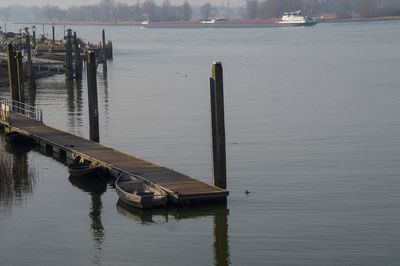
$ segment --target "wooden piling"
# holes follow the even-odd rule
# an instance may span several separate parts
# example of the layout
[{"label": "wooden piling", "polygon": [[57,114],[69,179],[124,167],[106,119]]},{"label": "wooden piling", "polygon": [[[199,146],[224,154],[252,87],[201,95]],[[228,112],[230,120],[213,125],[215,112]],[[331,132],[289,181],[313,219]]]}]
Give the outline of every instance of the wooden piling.
[{"label": "wooden piling", "polygon": [[9,87],[10,91],[11,99],[15,101],[20,101],[19,96],[18,79],[18,75],[16,62],[15,57],[15,53],[14,49],[13,44],[9,43],[7,46],[7,57],[8,65],[9,83]]},{"label": "wooden piling", "polygon": [[108,44],[108,54],[107,54],[109,59],[113,59],[113,46],[112,41],[109,41]]},{"label": "wooden piling", "polygon": [[25,78],[23,64],[22,60],[23,58],[22,54],[19,50],[16,54],[15,58],[17,67],[18,86],[18,94],[19,96],[18,101],[23,103],[25,102],[24,85],[24,80]]},{"label": "wooden piling", "polygon": [[70,29],[67,30],[66,50],[66,54],[65,71],[65,79],[68,80],[73,80],[73,68],[72,49],[72,35],[71,37],[72,30]]},{"label": "wooden piling", "polygon": [[226,157],[225,134],[224,104],[223,83],[223,73],[222,64],[219,62],[214,62],[212,68],[212,77],[210,81],[211,115],[212,131],[213,159],[213,181],[214,185],[222,189],[226,189]]},{"label": "wooden piling", "polygon": [[36,27],[35,27],[32,32],[32,39],[33,49],[36,49]]},{"label": "wooden piling", "polygon": [[107,72],[107,53],[105,39],[105,31],[103,28],[102,33],[102,51],[103,67],[103,72]]},{"label": "wooden piling", "polygon": [[54,48],[55,42],[55,25],[52,25],[52,44]]},{"label": "wooden piling", "polygon": [[32,60],[31,49],[30,40],[30,36],[28,32],[26,32],[26,43],[27,57],[26,68],[28,85],[29,89],[36,89],[35,79],[34,74]]},{"label": "wooden piling", "polygon": [[94,51],[89,51],[88,55],[87,64],[87,74],[88,92],[89,114],[90,136],[90,140],[95,142],[99,142],[99,128],[98,105],[97,91],[96,68],[96,57]]},{"label": "wooden piling", "polygon": [[75,78],[77,80],[82,80],[82,61],[80,51],[81,53],[78,41],[76,32],[74,32],[74,62],[75,68],[74,66]]}]

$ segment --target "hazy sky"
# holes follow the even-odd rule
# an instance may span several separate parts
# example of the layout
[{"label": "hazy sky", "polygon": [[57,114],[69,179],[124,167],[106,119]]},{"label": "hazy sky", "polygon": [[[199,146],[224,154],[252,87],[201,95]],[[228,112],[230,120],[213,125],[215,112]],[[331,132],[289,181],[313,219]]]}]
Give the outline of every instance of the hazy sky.
[{"label": "hazy sky", "polygon": [[[100,0],[17,0],[19,1],[11,0],[0,0],[0,7],[5,6],[12,5],[17,3],[21,5],[30,6],[42,6],[47,4],[56,5],[65,8],[73,5],[77,6],[82,5],[96,4],[100,2]],[[198,5],[210,2],[214,4],[220,5],[222,3],[226,4],[229,1],[231,5],[236,5],[241,4],[245,2],[245,0],[192,0],[188,0],[189,3],[193,5],[195,4]],[[137,0],[118,0],[115,2],[121,2],[131,4],[137,3]],[[170,0],[171,3],[176,4],[180,4],[184,2],[184,0]],[[164,0],[154,0],[158,3],[160,3]],[[139,1],[143,2],[144,0]]]}]

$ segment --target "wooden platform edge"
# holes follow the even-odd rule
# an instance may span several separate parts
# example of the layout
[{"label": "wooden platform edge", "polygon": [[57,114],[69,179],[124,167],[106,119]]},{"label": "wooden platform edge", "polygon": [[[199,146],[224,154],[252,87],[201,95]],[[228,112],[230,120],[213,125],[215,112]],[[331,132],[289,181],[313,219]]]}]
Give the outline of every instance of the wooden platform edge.
[{"label": "wooden platform edge", "polygon": [[[13,131],[19,132],[19,133],[36,140],[37,144],[41,145],[40,142],[47,143],[58,148],[69,152],[75,155],[78,155],[85,159],[99,164],[113,171],[120,173],[127,173],[136,177],[143,181],[161,188],[168,193],[170,199],[176,204],[194,204],[194,205],[206,202],[226,202],[229,191],[222,189],[198,179],[194,178],[173,170],[175,172],[185,176],[195,181],[208,185],[214,189],[215,191],[211,193],[210,192],[204,193],[196,193],[188,195],[183,195],[170,190],[141,176],[112,165],[83,153],[80,152],[70,147],[63,146],[39,136],[13,125],[13,123],[5,123],[4,121],[0,121],[5,126],[9,127]],[[100,145],[106,148],[132,158],[142,160],[150,163],[158,167],[164,167],[136,156],[133,156],[124,152],[118,151],[115,149],[89,140],[80,136],[77,136],[54,127],[49,126],[43,123],[39,123],[37,124],[56,131],[76,137],[96,145]]]}]

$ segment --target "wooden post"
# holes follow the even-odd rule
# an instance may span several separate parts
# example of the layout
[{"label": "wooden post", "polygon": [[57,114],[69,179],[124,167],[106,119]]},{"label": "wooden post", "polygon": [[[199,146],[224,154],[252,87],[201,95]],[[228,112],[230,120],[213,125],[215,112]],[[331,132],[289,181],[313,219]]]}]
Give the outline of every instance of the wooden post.
[{"label": "wooden post", "polygon": [[31,53],[30,37],[28,32],[26,32],[26,41],[27,59],[26,65],[27,77],[29,89],[36,89],[36,87],[34,75],[32,60]]},{"label": "wooden post", "polygon": [[76,80],[82,80],[82,63],[79,44],[78,41],[76,32],[74,32],[74,53],[75,77]]},{"label": "wooden post", "polygon": [[32,39],[33,49],[37,48],[36,47],[36,28],[34,25],[32,32]]},{"label": "wooden post", "polygon": [[55,26],[53,23],[52,28],[52,44],[54,48],[55,45]]},{"label": "wooden post", "polygon": [[226,189],[226,157],[225,134],[224,104],[223,83],[223,71],[222,66],[220,62],[214,62],[212,68],[212,77],[210,80],[210,88],[211,110],[212,135],[213,155],[213,181],[214,185],[223,189]]},{"label": "wooden post", "polygon": [[90,136],[90,140],[95,142],[99,142],[99,129],[98,106],[97,90],[96,69],[96,57],[94,51],[89,51],[88,55],[87,64],[87,74],[88,92],[89,114]]},{"label": "wooden post", "polygon": [[8,65],[9,83],[9,87],[10,91],[11,99],[15,101],[19,101],[18,77],[17,67],[15,57],[15,51],[13,46],[10,42],[7,46],[7,57]]},{"label": "wooden post", "polygon": [[73,68],[72,49],[72,35],[71,37],[72,30],[68,28],[67,33],[66,50],[66,54],[65,73],[65,79],[68,80],[73,80]]},{"label": "wooden post", "polygon": [[107,53],[105,39],[105,31],[103,28],[102,33],[102,51],[103,67],[103,72],[107,72]]},{"label": "wooden post", "polygon": [[108,44],[108,57],[109,59],[113,59],[113,46],[112,41],[109,41]]},{"label": "wooden post", "polygon": [[24,71],[22,59],[23,57],[21,52],[19,50],[16,54],[15,58],[17,66],[18,87],[18,94],[19,96],[18,101],[23,103],[25,102],[24,85]]}]

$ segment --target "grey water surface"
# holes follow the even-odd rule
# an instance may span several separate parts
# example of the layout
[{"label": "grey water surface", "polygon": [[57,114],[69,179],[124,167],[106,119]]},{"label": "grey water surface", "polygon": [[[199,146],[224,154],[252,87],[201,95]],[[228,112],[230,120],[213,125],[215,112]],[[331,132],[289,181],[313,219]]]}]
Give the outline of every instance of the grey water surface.
[{"label": "grey water surface", "polygon": [[[150,211],[128,210],[117,203],[118,198],[113,187],[106,183],[84,183],[69,178],[66,166],[30,147],[14,147],[6,144],[1,134],[0,152],[14,165],[24,169],[0,181],[0,265],[400,265],[400,51],[400,22],[333,23],[301,28],[213,29],[146,29],[130,26],[70,26],[85,40],[99,43],[102,27],[114,45],[114,60],[108,63],[108,74],[104,76],[99,65],[98,79],[100,128],[101,143],[188,174],[211,183],[211,169],[209,97],[209,79],[212,61],[221,61],[224,69],[228,182],[230,193],[227,205],[184,209],[169,208]],[[62,75],[38,81],[38,91],[29,98],[31,103],[43,109],[45,124],[85,137],[89,136],[86,80],[66,84]],[[56,26],[58,37],[62,35],[62,27]],[[7,96],[7,88],[2,88],[0,95]],[[10,29],[22,25],[6,25]]]}]

